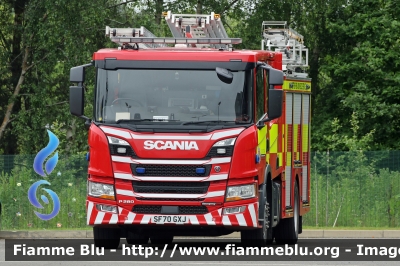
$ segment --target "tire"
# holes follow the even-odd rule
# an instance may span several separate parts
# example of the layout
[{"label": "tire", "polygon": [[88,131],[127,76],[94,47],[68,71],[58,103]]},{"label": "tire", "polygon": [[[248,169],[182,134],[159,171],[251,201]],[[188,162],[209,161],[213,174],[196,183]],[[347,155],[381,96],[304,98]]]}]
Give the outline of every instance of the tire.
[{"label": "tire", "polygon": [[95,246],[98,247],[102,247],[106,249],[114,249],[118,248],[120,241],[120,232],[119,228],[109,228],[93,227],[94,241]]},{"label": "tire", "polygon": [[292,218],[282,219],[277,227],[275,232],[274,233],[275,240],[277,244],[296,244],[298,240],[299,229],[300,221],[299,223],[300,218],[299,211],[300,206],[299,201],[299,193],[298,184],[296,180],[294,191],[294,198],[295,202],[294,205],[294,214]]},{"label": "tire", "polygon": [[132,245],[135,244],[147,244],[149,240],[149,236],[146,235],[140,232],[138,233],[130,231],[127,231],[127,235],[126,239],[127,243]]},{"label": "tire", "polygon": [[259,228],[251,230],[245,230],[241,231],[241,243],[245,245],[259,246],[264,246],[268,244],[272,243],[272,233],[270,208],[270,204],[267,202],[266,187],[265,185],[264,187],[265,191],[264,189],[265,200],[260,202],[265,202],[264,206],[265,218],[261,223],[262,228]]},{"label": "tire", "polygon": [[158,245],[163,244],[163,245],[167,244],[171,244],[173,241],[174,236],[170,235],[166,235],[162,234],[164,235],[150,236],[150,240],[152,244]]}]

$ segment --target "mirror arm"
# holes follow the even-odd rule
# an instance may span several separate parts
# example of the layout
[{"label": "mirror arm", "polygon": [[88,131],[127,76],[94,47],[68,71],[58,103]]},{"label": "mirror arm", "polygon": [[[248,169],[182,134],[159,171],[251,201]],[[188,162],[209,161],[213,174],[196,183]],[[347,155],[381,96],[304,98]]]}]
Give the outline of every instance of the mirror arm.
[{"label": "mirror arm", "polygon": [[80,118],[84,120],[85,120],[85,128],[89,129],[91,125],[92,121],[91,119],[83,115],[78,117],[79,118]]},{"label": "mirror arm", "polygon": [[257,124],[257,128],[259,129],[261,129],[266,125],[263,123],[271,121],[273,119],[267,118],[262,120],[260,120]]}]

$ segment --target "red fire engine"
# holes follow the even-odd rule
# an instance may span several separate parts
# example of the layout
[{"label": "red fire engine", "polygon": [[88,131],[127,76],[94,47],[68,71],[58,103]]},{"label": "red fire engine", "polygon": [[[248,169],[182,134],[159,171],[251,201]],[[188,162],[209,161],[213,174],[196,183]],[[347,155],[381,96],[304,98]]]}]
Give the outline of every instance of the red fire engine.
[{"label": "red fire engine", "polygon": [[[156,37],[143,27],[134,29],[106,29],[106,35],[121,46],[117,49],[102,49],[94,53],[92,63],[71,68],[69,80],[77,85],[70,87],[70,110],[72,114],[86,120],[89,132],[87,215],[87,224],[93,227],[95,246],[109,248],[117,248],[122,237],[129,243],[170,243],[175,236],[222,236],[239,230],[243,242],[262,246],[273,242],[294,244],[302,230],[302,216],[309,211],[309,155],[310,93],[309,80],[290,77],[290,62],[282,64],[292,52],[235,50],[231,46],[242,41],[238,38],[229,38],[218,15],[175,15],[169,12],[164,15],[174,37],[170,38]],[[97,68],[93,119],[84,116],[84,93],[85,67]],[[264,41],[270,46],[270,36],[275,37],[275,32],[270,27],[263,29]],[[280,38],[294,38],[279,30]]]}]

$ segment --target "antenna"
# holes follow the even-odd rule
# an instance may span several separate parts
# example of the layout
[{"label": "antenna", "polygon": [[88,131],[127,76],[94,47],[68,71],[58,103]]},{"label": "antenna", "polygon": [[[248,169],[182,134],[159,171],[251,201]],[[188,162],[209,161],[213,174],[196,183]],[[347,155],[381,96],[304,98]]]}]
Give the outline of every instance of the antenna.
[{"label": "antenna", "polygon": [[218,124],[219,122],[219,106],[220,108],[221,100],[218,104]]}]

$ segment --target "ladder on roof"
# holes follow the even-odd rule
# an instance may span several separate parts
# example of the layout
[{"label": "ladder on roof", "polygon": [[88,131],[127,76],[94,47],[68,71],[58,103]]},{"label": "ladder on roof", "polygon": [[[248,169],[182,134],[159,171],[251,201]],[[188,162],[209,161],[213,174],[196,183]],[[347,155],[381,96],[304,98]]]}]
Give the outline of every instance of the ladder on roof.
[{"label": "ladder on roof", "polygon": [[[222,23],[220,15],[213,12],[209,15],[201,14],[173,14],[169,11],[163,13],[163,14],[172,34],[176,38],[212,38],[229,39],[228,35]],[[207,44],[205,39],[205,44],[192,44],[192,46],[197,47],[211,47],[219,49],[233,48],[231,42],[225,42],[226,44]],[[222,40],[221,43],[224,43]]]},{"label": "ladder on roof", "polygon": [[[164,47],[168,46],[164,43],[136,42],[131,42],[131,38],[139,38],[143,39],[150,38],[157,38],[154,34],[144,27],[136,28],[111,28],[106,25],[106,36],[110,37],[111,40],[121,45],[123,49],[133,44],[137,44],[137,48],[146,49]],[[140,41],[140,39],[137,40]]]},{"label": "ladder on roof", "polygon": [[227,49],[232,50],[232,44],[239,44],[242,40],[239,38],[229,38],[222,23],[218,14],[212,13],[209,15],[173,14],[169,11],[163,13],[172,33],[174,37],[157,37],[143,26],[140,28],[111,28],[106,25],[106,34],[113,42],[117,43],[121,46],[120,49],[143,49],[167,47],[167,44],[175,44],[175,46],[182,46],[187,47],[189,46],[202,48],[205,47],[211,47],[219,49]]},{"label": "ladder on roof", "polygon": [[282,60],[283,70],[287,75],[285,76],[307,78],[308,76],[305,70],[308,66],[308,50],[304,44],[304,37],[296,31],[287,26],[287,21],[264,21],[262,24],[262,35],[263,39],[261,45],[261,49],[264,50],[267,45],[268,50],[272,50],[282,52],[283,56]]}]

